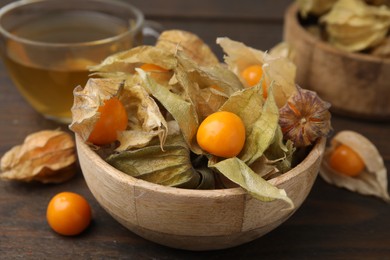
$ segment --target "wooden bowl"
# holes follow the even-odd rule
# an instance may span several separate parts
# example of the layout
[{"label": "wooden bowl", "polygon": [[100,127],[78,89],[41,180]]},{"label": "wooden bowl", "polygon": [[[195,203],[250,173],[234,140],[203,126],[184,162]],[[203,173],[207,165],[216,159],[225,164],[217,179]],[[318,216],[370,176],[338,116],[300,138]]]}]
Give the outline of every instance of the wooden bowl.
[{"label": "wooden bowl", "polygon": [[158,185],[134,178],[114,168],[103,160],[82,141],[80,137],[76,135],[76,140],[79,162],[87,184],[92,193],[103,208],[115,219],[128,229],[144,238],[169,247],[191,250],[207,250],[228,248],[251,241],[269,232],[281,224],[297,210],[303,202],[310,191],[318,173],[319,168],[326,142],[325,138],[320,139],[306,158],[292,170],[279,177],[269,180],[273,184],[284,189],[295,204],[295,210],[286,210],[289,206],[284,202],[277,200],[270,202],[262,202],[253,198],[240,188],[236,188],[213,190],[194,190],[175,188]]},{"label": "wooden bowl", "polygon": [[345,115],[352,117],[374,120],[386,121],[390,119],[390,59],[382,58],[366,54],[356,53],[350,53],[338,49],[310,34],[300,23],[298,12],[298,8],[296,4],[292,4],[285,13],[284,34],[284,40],[292,45],[296,51],[296,57],[294,61],[297,66],[297,83],[304,88],[316,91],[321,98],[332,104],[332,112]]}]

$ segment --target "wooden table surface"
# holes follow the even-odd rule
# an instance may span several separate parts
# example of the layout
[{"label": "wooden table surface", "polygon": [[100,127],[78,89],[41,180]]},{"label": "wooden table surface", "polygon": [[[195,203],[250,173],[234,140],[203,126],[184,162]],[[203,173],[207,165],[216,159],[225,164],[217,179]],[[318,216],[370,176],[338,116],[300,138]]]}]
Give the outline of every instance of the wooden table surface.
[{"label": "wooden table surface", "polygon": [[[80,171],[76,177],[67,183],[56,185],[46,185],[35,183],[26,183],[0,182],[0,259],[64,259],[199,259],[330,259],[390,259],[390,206],[378,199],[364,196],[329,185],[319,177],[316,181],[312,191],[302,206],[289,220],[267,235],[247,244],[226,250],[199,252],[195,252],[172,249],[150,242],[125,229],[106,213],[98,204],[88,189]],[[145,12],[147,18],[159,22],[167,29],[182,29],[191,31],[199,35],[222,59],[222,53],[215,43],[216,37],[227,36],[259,49],[266,50],[282,40],[284,11],[291,2],[286,0],[239,1],[213,0],[182,1],[178,0],[152,1],[132,0],[131,2]],[[45,119],[33,110],[19,94],[8,77],[2,64],[0,64],[0,157],[13,146],[21,143],[26,135],[39,130],[61,128],[67,130],[67,125],[59,125]],[[72,191],[81,194],[87,198],[93,208],[93,222],[85,232],[75,237],[62,237],[51,231],[46,222],[45,215],[47,203],[52,196],[61,191]],[[369,122],[333,115],[332,123],[335,132],[348,129],[359,132],[367,137],[375,144],[385,160],[386,167],[390,170],[390,124]],[[0,2],[3,5],[10,0]]]}]

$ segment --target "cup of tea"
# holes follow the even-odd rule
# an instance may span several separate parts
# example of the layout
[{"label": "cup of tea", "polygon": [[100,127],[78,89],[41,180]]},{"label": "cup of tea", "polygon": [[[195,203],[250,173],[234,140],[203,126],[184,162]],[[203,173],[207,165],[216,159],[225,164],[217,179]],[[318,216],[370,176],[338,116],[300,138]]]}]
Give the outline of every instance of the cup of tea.
[{"label": "cup of tea", "polygon": [[0,50],[4,64],[14,84],[25,99],[31,104],[34,109],[46,117],[62,123],[67,123],[71,121],[71,108],[73,101],[73,89],[79,85],[84,86],[88,79],[88,66],[95,65],[111,54],[131,48],[142,43],[144,32],[155,32],[154,28],[146,27],[143,13],[135,7],[123,1],[108,0],[23,0],[8,4],[0,9]]}]

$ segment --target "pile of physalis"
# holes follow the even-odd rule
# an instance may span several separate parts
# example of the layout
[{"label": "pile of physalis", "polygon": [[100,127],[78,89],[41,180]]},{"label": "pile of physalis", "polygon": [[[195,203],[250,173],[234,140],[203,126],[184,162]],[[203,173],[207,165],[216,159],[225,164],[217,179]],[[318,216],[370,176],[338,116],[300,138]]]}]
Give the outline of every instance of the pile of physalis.
[{"label": "pile of physalis", "polygon": [[320,0],[296,0],[299,9],[300,21],[307,31],[311,33],[318,38],[327,42],[339,49],[349,52],[355,52],[364,53],[384,58],[390,58],[390,1],[386,0],[330,0],[326,1]]},{"label": "pile of physalis", "polygon": [[285,191],[270,184],[267,180],[288,171],[305,157],[317,139],[327,135],[331,128],[330,121],[329,104],[321,100],[314,92],[302,89],[294,83],[296,68],[288,58],[270,54],[248,47],[242,43],[225,38],[218,38],[217,42],[226,53],[225,63],[221,63],[206,44],[195,35],[182,31],[163,31],[155,46],[140,46],[108,57],[100,64],[91,68],[91,77],[85,87],[78,87],[74,90],[73,121],[69,128],[76,133],[110,165],[131,176],[161,185],[193,189],[211,189],[240,186],[255,198],[265,201],[280,199],[292,204]]}]

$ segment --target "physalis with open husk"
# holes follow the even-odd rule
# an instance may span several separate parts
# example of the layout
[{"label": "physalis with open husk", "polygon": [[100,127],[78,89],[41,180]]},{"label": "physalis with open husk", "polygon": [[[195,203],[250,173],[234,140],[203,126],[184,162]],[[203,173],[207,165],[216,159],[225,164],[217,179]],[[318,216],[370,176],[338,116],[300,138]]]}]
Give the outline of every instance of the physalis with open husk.
[{"label": "physalis with open husk", "polygon": [[1,159],[1,171],[0,178],[3,179],[21,181],[25,182],[36,181],[44,183],[60,183],[68,180],[74,176],[76,172],[75,167],[76,156],[75,151],[75,144],[72,136],[65,132],[58,130],[44,130],[28,135],[25,139],[23,144],[14,147],[3,155]]},{"label": "physalis with open husk", "polygon": [[330,146],[326,149],[320,170],[320,174],[323,179],[329,183],[364,195],[370,195],[378,197],[390,203],[390,197],[387,188],[387,171],[382,157],[374,144],[361,134],[351,131],[341,131],[332,138]]},{"label": "physalis with open husk", "polygon": [[[84,141],[88,142],[91,134],[96,126],[96,123],[101,115],[98,108],[103,105],[105,101],[113,98],[117,98],[127,112],[125,120],[125,126],[123,130],[117,132],[117,137],[113,141],[118,140],[120,144],[115,150],[122,151],[132,148],[143,147],[147,145],[154,137],[158,137],[163,145],[165,141],[167,133],[167,123],[160,111],[157,104],[139,84],[136,77],[131,81],[125,81],[118,78],[108,79],[93,78],[89,80],[84,88],[80,87],[75,88],[74,93],[74,103],[72,109],[73,121],[69,128],[79,134]],[[109,113],[117,117],[117,112],[114,107]],[[111,127],[113,126],[112,119],[106,123]]]},{"label": "physalis with open husk", "polygon": [[[225,37],[223,38],[218,38],[217,42],[222,48],[226,54],[224,58],[229,69],[235,73],[245,87],[252,87],[257,84],[262,80],[263,96],[265,99],[268,95],[268,89],[273,81],[273,93],[275,101],[279,108],[283,106],[291,95],[296,92],[295,80],[296,72],[296,67],[288,58],[281,56],[274,56],[262,51],[250,47],[240,42],[234,41]],[[254,82],[251,77],[247,75],[257,75],[258,79]]]}]

